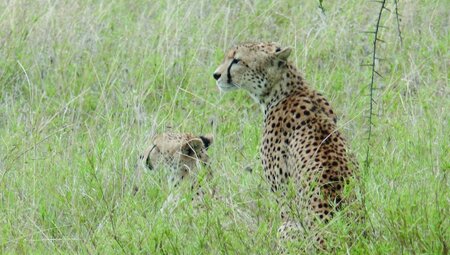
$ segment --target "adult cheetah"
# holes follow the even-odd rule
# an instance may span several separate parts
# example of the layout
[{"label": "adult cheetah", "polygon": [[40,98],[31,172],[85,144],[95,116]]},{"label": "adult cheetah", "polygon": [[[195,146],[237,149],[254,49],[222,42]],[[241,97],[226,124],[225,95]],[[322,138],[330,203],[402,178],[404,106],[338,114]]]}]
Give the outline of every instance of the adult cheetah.
[{"label": "adult cheetah", "polygon": [[[276,200],[281,204],[283,225],[279,229],[281,239],[297,238],[315,229],[318,225],[328,222],[344,200],[343,190],[355,172],[357,167],[352,165],[345,141],[336,124],[337,119],[329,103],[320,93],[309,87],[295,67],[288,59],[291,53],[291,48],[283,47],[276,43],[245,43],[231,48],[226,55],[225,59],[212,75],[221,91],[228,91],[240,88],[245,89],[260,106],[264,114],[264,128],[261,149],[261,158],[266,179],[270,183],[272,191],[280,195]],[[319,247],[325,247],[323,238],[316,236]]]}]

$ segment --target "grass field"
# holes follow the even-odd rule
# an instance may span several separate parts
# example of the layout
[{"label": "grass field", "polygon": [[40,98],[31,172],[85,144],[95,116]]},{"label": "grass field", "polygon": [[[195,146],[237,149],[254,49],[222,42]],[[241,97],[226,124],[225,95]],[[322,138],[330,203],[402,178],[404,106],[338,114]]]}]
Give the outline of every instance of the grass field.
[{"label": "grass field", "polygon": [[[367,146],[370,68],[362,65],[371,61],[373,35],[362,32],[374,30],[380,4],[368,1],[324,1],[325,15],[318,7],[319,1],[207,1],[203,0],[181,1],[88,1],[7,0],[0,3],[0,254],[51,254],[56,253],[113,254],[270,254],[274,252],[279,223],[279,210],[263,177],[258,151],[262,128],[262,113],[244,91],[220,94],[211,76],[228,47],[241,41],[278,41],[294,48],[292,59],[312,86],[325,94],[340,117],[339,123],[361,165],[361,185],[359,195],[364,200],[366,222],[346,225],[339,218],[331,225],[335,252],[341,254],[448,254],[450,239],[450,125],[449,49],[450,3],[446,1],[400,1],[402,45],[399,39],[393,0],[388,2],[389,11],[384,12],[378,52],[377,70],[384,77],[376,77],[374,96],[374,123],[370,145],[370,168],[363,168]],[[152,134],[169,130],[214,135],[215,141],[209,152],[214,173],[212,184],[218,188],[219,199],[207,199],[200,209],[188,202],[189,194],[170,215],[159,211],[170,191],[161,173],[145,175],[143,189],[133,197],[132,188],[135,161]],[[365,235],[353,233],[365,229]]]}]

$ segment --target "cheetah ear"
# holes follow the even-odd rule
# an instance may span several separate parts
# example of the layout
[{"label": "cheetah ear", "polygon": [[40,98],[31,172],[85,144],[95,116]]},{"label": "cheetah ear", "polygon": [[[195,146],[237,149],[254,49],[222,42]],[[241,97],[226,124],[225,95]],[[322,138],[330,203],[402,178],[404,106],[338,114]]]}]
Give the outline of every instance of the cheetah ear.
[{"label": "cheetah ear", "polygon": [[275,52],[275,55],[278,59],[286,62],[291,53],[292,49],[293,48],[287,47],[285,48],[277,48]]},{"label": "cheetah ear", "polygon": [[151,154],[154,153],[159,153],[159,148],[155,145],[152,144],[146,149],[144,153],[140,155],[140,160],[146,165],[149,170],[153,170],[154,169],[153,165],[151,161]]},{"label": "cheetah ear", "polygon": [[201,148],[204,146],[202,140],[198,138],[195,138],[191,140],[182,145],[181,150],[182,154],[189,156],[194,157],[200,153],[201,152]]},{"label": "cheetah ear", "polygon": [[209,135],[200,136],[200,138],[202,141],[205,148],[206,149],[210,148],[209,147],[213,142],[213,135],[211,134],[207,134]]}]

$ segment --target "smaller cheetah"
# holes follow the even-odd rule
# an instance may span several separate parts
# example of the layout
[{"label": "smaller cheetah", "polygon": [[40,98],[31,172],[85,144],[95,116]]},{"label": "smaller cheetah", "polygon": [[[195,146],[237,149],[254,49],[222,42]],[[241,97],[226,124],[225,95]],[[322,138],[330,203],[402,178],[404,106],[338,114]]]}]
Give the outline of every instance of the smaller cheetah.
[{"label": "smaller cheetah", "polygon": [[[207,151],[213,140],[212,135],[197,136],[187,133],[173,133],[169,132],[157,135],[152,139],[150,145],[140,157],[135,171],[136,183],[134,187],[134,194],[139,190],[138,185],[142,177],[144,170],[157,171],[168,171],[168,179],[170,188],[175,188],[185,182],[190,182],[191,188],[196,190],[197,196],[203,196],[204,192],[198,183],[197,176],[198,172],[203,165],[208,171],[206,180],[211,179],[212,175],[209,169],[209,159]],[[173,197],[171,193],[170,199]]]}]

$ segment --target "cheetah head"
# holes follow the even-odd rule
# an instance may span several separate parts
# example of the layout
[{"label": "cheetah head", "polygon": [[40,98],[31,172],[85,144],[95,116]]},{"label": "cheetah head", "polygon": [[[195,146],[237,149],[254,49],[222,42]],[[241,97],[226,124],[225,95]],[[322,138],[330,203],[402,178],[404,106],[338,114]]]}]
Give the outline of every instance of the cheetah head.
[{"label": "cheetah head", "polygon": [[154,138],[151,147],[150,145],[141,157],[141,159],[150,170],[158,169],[162,165],[167,166],[175,170],[188,173],[188,172],[193,170],[200,164],[207,164],[209,160],[207,150],[214,139],[210,135],[204,136],[196,136],[188,134],[163,133]]},{"label": "cheetah head", "polygon": [[222,91],[228,91],[240,88],[247,90],[254,99],[258,102],[270,93],[274,86],[282,77],[283,72],[279,72],[287,67],[287,61],[292,49],[288,47],[284,48],[276,43],[250,43],[238,45],[230,49],[226,55],[224,60],[216,70],[213,75],[218,87]]},{"label": "cheetah head", "polygon": [[139,190],[138,183],[142,177],[143,171],[146,168],[150,170],[157,170],[164,168],[170,171],[168,178],[172,186],[177,186],[180,181],[193,174],[195,175],[198,167],[209,164],[209,159],[207,151],[214,138],[210,135],[202,136],[197,136],[187,133],[163,133],[153,137],[151,144],[140,157],[139,163],[136,166],[135,176],[137,183],[134,184],[134,195]]}]

